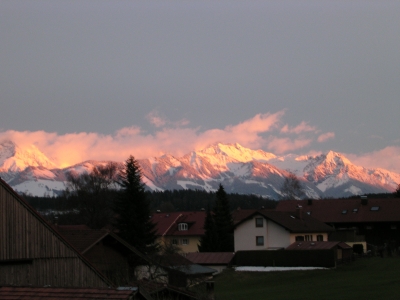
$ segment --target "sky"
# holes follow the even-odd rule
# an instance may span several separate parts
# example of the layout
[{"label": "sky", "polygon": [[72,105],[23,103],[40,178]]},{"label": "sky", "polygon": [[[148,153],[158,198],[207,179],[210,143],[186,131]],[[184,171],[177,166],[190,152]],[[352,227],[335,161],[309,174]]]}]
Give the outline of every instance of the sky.
[{"label": "sky", "polygon": [[134,1],[70,0],[0,1],[0,142],[9,139],[22,146],[33,144],[62,167],[88,159],[124,161],[131,153],[138,159],[165,154],[182,155],[215,143],[237,143],[252,149],[259,149],[279,155],[325,153],[330,150],[342,153],[354,163],[367,167],[380,167],[400,173],[400,67],[400,1],[336,0],[214,1]]}]

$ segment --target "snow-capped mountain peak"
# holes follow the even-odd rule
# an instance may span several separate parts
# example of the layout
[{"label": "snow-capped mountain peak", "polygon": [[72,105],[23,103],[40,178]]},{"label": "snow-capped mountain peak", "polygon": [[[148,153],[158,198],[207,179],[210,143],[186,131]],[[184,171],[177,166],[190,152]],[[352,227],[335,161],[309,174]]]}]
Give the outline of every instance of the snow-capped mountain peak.
[{"label": "snow-capped mountain peak", "polygon": [[209,156],[222,156],[229,157],[230,160],[234,160],[238,162],[249,162],[254,160],[267,162],[271,159],[276,157],[274,154],[262,151],[263,150],[253,150],[244,147],[237,143],[233,144],[227,144],[217,143],[199,151],[198,154],[202,156],[204,155]]},{"label": "snow-capped mountain peak", "polygon": [[0,172],[19,172],[25,170],[28,166],[35,167],[43,167],[49,169],[55,168],[56,166],[53,162],[34,145],[31,145],[25,148],[21,148],[12,141],[6,140],[0,144]]}]

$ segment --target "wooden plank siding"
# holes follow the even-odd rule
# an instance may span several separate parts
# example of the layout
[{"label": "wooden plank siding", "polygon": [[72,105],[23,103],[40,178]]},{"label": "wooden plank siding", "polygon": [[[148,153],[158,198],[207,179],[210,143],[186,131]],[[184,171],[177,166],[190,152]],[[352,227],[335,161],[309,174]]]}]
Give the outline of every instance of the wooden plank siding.
[{"label": "wooden plank siding", "polygon": [[112,286],[111,282],[93,266],[60,235],[31,207],[3,181],[0,178],[0,285],[15,285],[24,286],[28,285],[41,286],[49,285],[60,287],[105,287]]}]

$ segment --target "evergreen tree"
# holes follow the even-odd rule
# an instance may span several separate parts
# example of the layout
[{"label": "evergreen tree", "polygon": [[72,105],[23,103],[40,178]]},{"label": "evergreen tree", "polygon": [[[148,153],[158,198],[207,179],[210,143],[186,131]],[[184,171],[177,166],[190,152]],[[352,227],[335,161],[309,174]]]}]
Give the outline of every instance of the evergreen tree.
[{"label": "evergreen tree", "polygon": [[116,216],[115,226],[119,231],[119,235],[140,251],[144,253],[153,253],[158,250],[158,246],[155,242],[156,238],[155,233],[155,225],[151,222],[149,204],[141,178],[141,170],[139,164],[132,155],[125,162],[124,170],[121,171],[119,175],[119,184],[121,187],[122,192],[115,202],[114,209]]},{"label": "evergreen tree", "polygon": [[223,252],[234,252],[233,225],[233,221],[228,198],[226,193],[221,183],[217,192],[216,193],[216,204],[214,210],[214,217],[216,230],[218,238],[218,251]]},{"label": "evergreen tree", "polygon": [[218,238],[215,224],[213,216],[208,206],[204,227],[205,232],[204,236],[200,239],[200,243],[198,247],[199,252],[216,252],[219,250],[218,247]]}]

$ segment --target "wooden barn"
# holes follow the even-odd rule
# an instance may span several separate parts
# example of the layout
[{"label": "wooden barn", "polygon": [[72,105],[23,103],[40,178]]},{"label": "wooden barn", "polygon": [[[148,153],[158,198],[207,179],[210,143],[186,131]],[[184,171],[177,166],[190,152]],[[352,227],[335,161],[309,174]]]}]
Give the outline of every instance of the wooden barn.
[{"label": "wooden barn", "polygon": [[55,230],[28,204],[6,183],[0,179],[0,286],[10,285],[15,286],[41,286],[64,287],[109,287],[114,284],[100,272],[65,239]]}]

